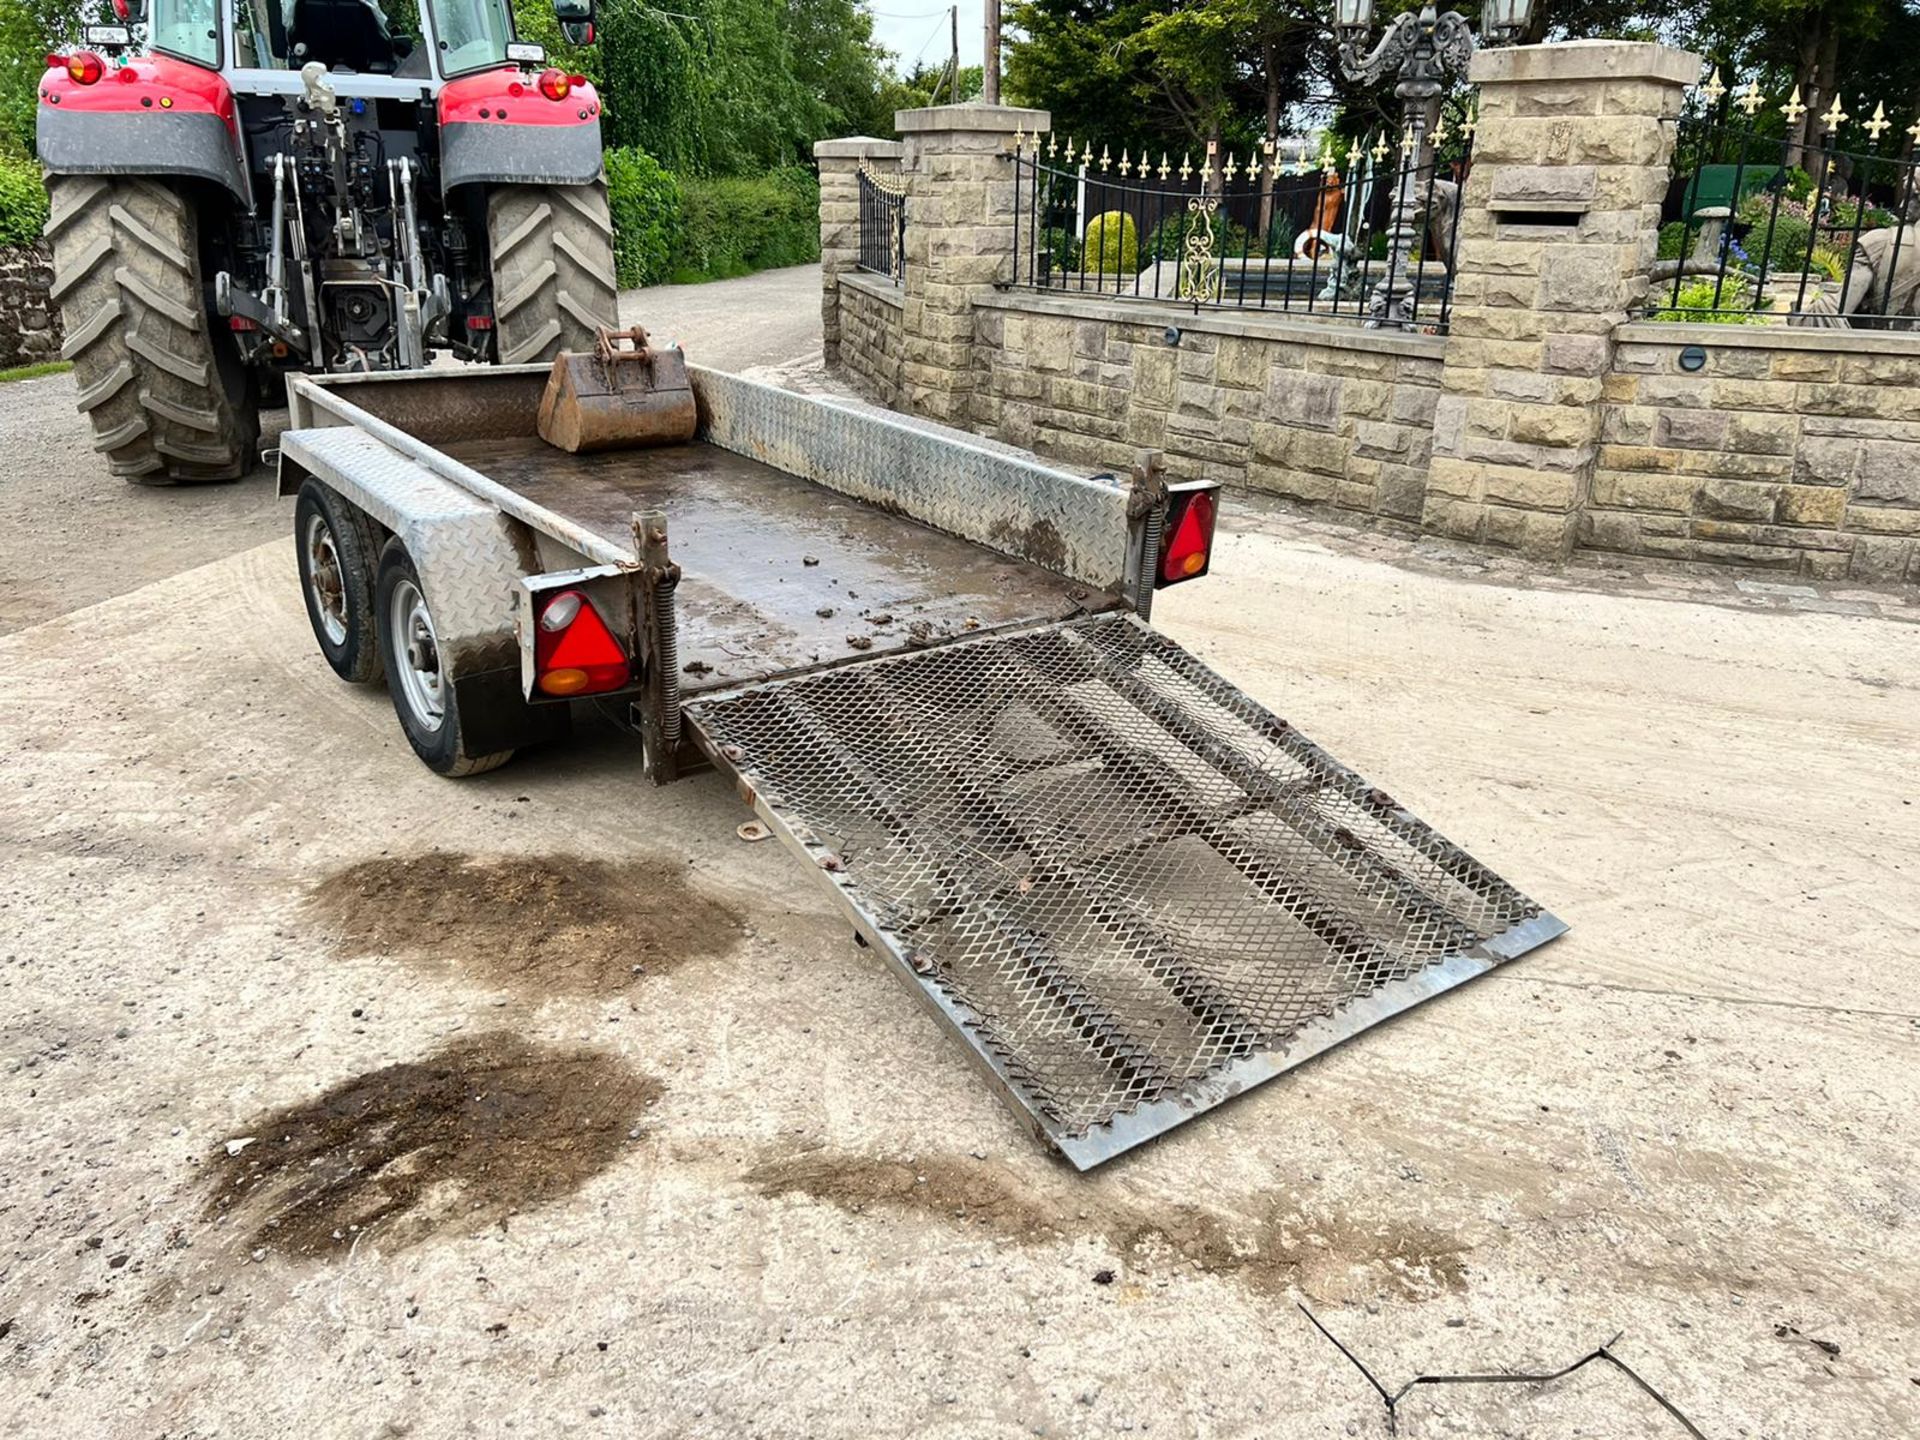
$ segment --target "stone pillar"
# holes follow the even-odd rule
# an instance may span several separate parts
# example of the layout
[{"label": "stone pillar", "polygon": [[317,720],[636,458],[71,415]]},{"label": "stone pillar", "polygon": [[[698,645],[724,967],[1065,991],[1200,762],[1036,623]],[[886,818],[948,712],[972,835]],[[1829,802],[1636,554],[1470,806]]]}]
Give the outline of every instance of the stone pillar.
[{"label": "stone pillar", "polygon": [[1014,133],[1044,134],[1051,125],[1046,111],[971,103],[896,112],[895,123],[903,138],[902,170],[908,184],[900,406],[908,412],[965,428],[970,424],[974,370],[974,294],[1012,279],[1015,199],[1011,152]]},{"label": "stone pillar", "polygon": [[1615,329],[1645,298],[1683,93],[1699,76],[1699,57],[1650,43],[1584,41],[1481,51],[1469,72],[1479,87],[1479,126],[1461,211],[1454,295],[1422,524],[1429,532],[1510,547],[1547,559],[1570,553],[1593,476]]},{"label": "stone pillar", "polygon": [[901,143],[865,136],[817,142],[814,148],[820,178],[820,202],[823,344],[825,361],[830,366],[838,363],[840,344],[838,277],[856,265],[859,247],[858,171],[863,160],[883,174],[898,172]]}]

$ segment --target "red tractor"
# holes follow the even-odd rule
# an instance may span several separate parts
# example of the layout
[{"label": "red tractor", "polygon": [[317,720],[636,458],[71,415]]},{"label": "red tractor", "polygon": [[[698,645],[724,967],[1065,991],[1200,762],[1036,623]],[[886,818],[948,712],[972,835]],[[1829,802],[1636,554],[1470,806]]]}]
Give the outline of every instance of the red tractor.
[{"label": "red tractor", "polygon": [[[51,58],[39,92],[38,146],[52,199],[53,285],[84,411],[115,472],[145,484],[236,478],[253,462],[260,403],[278,400],[286,372],[418,369],[442,349],[467,360],[521,364],[592,346],[599,328],[617,326],[610,219],[602,169],[598,95],[585,79],[548,66],[541,47],[517,42],[508,0],[395,0],[392,19],[369,0],[152,0],[112,0],[122,23],[86,27],[87,48]],[[554,0],[569,42],[593,40],[592,0]]]}]

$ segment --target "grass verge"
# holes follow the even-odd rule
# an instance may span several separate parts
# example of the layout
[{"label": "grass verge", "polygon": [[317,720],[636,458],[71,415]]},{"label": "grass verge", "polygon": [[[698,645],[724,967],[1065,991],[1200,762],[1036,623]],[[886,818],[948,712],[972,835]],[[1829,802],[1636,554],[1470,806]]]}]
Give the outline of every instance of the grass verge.
[{"label": "grass verge", "polygon": [[71,363],[63,361],[48,361],[0,370],[0,384],[67,372],[72,368]]}]

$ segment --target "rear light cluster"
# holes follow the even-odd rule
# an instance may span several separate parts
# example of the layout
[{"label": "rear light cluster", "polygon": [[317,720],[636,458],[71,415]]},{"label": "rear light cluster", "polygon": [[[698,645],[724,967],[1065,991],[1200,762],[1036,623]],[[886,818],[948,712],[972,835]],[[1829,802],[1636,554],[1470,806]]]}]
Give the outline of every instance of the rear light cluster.
[{"label": "rear light cluster", "polygon": [[557,102],[567,99],[573,89],[586,83],[586,78],[581,75],[572,75],[555,68],[549,68],[542,73],[537,83],[541,94],[550,101]]},{"label": "rear light cluster", "polygon": [[627,688],[633,680],[630,659],[588,598],[581,591],[569,590],[556,593],[540,611],[535,640],[535,687],[544,695],[559,698],[595,695]]},{"label": "rear light cluster", "polygon": [[1207,574],[1215,531],[1217,487],[1209,485],[1183,489],[1176,487],[1171,491],[1163,532],[1164,539],[1155,589]]},{"label": "rear light cluster", "polygon": [[46,58],[50,68],[65,68],[70,78],[78,85],[91,85],[97,83],[105,73],[105,63],[101,56],[91,51],[80,51],[66,56],[51,55]]}]

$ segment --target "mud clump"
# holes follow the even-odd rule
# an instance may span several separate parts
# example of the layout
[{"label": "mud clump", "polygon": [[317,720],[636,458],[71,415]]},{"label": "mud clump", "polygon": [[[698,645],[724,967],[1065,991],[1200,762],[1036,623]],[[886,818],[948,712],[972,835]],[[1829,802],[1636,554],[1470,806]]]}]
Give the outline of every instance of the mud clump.
[{"label": "mud clump", "polygon": [[1314,1219],[1278,1204],[1235,1218],[1184,1203],[1158,1206],[1088,1190],[1069,1194],[1040,1193],[1004,1166],[944,1157],[925,1157],[909,1162],[815,1152],[764,1161],[746,1179],[764,1196],[802,1195],[857,1213],[879,1210],[937,1218],[949,1225],[980,1225],[1017,1244],[1035,1244],[1094,1234],[1130,1263],[1154,1274],[1188,1269],[1237,1279],[1267,1294],[1296,1288],[1326,1303],[1386,1292],[1414,1301],[1465,1290],[1467,1243],[1420,1227]]},{"label": "mud clump", "polygon": [[463,1039],[421,1060],[392,1065],[345,1081],[317,1097],[255,1117],[236,1132],[257,1138],[234,1154],[223,1144],[208,1157],[213,1186],[205,1208],[206,1218],[230,1217],[251,1235],[250,1245],[306,1258],[342,1253],[363,1237],[402,1247],[447,1229],[472,1232],[571,1193],[619,1159],[629,1145],[631,1131],[665,1087],[602,1051],[566,1051],[535,1045],[505,1031]]},{"label": "mud clump", "polygon": [[308,896],[308,913],[335,930],[337,948],[349,954],[398,954],[414,960],[447,966],[481,982],[548,992],[603,994],[620,991],[640,976],[692,959],[726,954],[742,939],[742,915],[693,885],[684,862],[650,858],[615,864],[566,856],[512,856],[481,859],[455,851],[381,858],[355,863],[325,878]]}]

